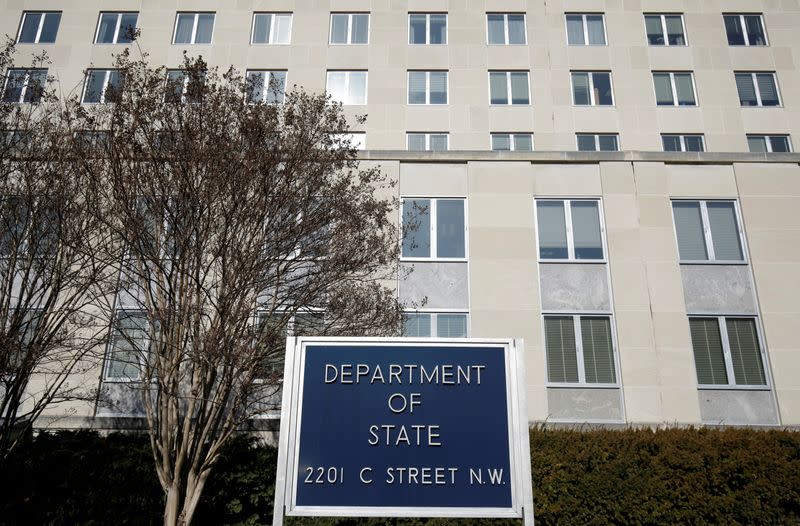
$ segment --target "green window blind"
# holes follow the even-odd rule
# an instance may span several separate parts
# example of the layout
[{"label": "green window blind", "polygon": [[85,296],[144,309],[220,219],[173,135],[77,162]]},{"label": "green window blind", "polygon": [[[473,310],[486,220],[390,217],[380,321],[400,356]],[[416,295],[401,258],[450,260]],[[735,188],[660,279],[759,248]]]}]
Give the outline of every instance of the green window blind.
[{"label": "green window blind", "polygon": [[548,370],[548,378],[550,382],[578,382],[578,373],[575,336],[574,332],[573,317],[568,316],[564,317],[545,317],[545,333]]},{"label": "green window blind", "polygon": [[581,317],[581,330],[586,383],[615,383],[616,379],[610,323],[610,319],[603,317]]},{"label": "green window blind", "polygon": [[737,385],[765,385],[766,381],[754,319],[727,318],[726,325],[735,381]]},{"label": "green window blind", "polygon": [[728,380],[718,322],[717,318],[690,318],[690,330],[699,385],[717,385],[728,384]]}]

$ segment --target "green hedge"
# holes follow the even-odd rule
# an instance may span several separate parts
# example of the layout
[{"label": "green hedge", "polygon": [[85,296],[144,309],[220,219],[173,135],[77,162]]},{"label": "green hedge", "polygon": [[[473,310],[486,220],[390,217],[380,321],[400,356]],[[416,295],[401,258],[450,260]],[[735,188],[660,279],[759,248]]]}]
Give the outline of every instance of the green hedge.
[{"label": "green hedge", "polygon": [[[536,524],[800,524],[800,434],[787,431],[759,431],[750,429],[589,430],[580,431],[536,429],[531,432],[532,467]],[[146,436],[117,434],[102,437],[89,431],[40,435],[20,446],[0,476],[0,524],[104,525],[109,524],[159,524],[163,497],[156,479]],[[276,454],[274,448],[259,446],[252,438],[240,437],[227,448],[198,508],[196,524],[271,524]],[[286,521],[293,525],[370,525],[521,524],[517,521],[421,519],[293,519]]]}]

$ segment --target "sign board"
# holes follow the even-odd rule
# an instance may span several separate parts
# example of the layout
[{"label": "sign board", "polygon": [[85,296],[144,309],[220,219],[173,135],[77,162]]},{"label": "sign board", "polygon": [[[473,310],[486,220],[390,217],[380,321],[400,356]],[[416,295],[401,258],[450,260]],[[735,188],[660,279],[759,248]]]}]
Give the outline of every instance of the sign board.
[{"label": "sign board", "polygon": [[283,391],[274,525],[282,524],[283,515],[311,516],[524,517],[532,525],[532,501],[527,418],[524,403],[524,381],[521,340],[302,337],[288,339]]}]

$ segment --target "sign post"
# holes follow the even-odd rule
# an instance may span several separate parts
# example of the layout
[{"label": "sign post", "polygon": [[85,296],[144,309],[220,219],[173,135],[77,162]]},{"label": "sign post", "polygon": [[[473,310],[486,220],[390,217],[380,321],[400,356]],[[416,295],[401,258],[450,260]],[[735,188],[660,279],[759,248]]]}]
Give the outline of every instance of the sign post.
[{"label": "sign post", "polygon": [[524,518],[526,526],[534,524],[528,431],[524,392],[525,388],[522,340],[300,337],[287,339],[273,526],[282,525],[284,516],[489,517]]}]

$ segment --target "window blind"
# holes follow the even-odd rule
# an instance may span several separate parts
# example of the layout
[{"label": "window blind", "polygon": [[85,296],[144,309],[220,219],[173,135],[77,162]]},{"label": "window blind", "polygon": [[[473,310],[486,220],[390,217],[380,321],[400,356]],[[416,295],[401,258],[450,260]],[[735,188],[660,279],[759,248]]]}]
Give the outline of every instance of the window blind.
[{"label": "window blind", "polygon": [[431,314],[403,314],[403,337],[431,337]]},{"label": "window blind", "polygon": [[491,104],[508,104],[507,81],[506,72],[490,72],[490,98]]},{"label": "window blind", "polygon": [[439,199],[437,202],[437,219],[436,223],[437,245],[437,257],[456,258],[461,258],[465,257],[465,236],[464,199]]},{"label": "window blind", "polygon": [[760,73],[756,75],[757,82],[762,104],[764,106],[775,106],[779,105],[779,100],[777,91],[777,87],[775,83],[775,76],[771,73]]},{"label": "window blind", "polygon": [[430,35],[429,44],[447,44],[447,14],[431,14],[429,18]]},{"label": "window blind", "polygon": [[646,15],[645,20],[646,29],[649,45],[665,45],[661,18],[659,15]]},{"label": "window blind", "polygon": [[589,77],[588,73],[572,73],[573,97],[574,104],[579,105],[589,105],[591,101],[589,93]]},{"label": "window blind", "polygon": [[568,40],[568,44],[573,45],[585,45],[584,36],[582,15],[567,15],[566,17]]},{"label": "window blind", "polygon": [[493,134],[492,137],[492,149],[498,151],[507,151],[511,149],[511,142],[509,134]]},{"label": "window blind", "polygon": [[447,72],[439,71],[432,71],[430,74],[430,104],[447,104]]},{"label": "window blind", "polygon": [[571,201],[571,207],[572,223],[575,257],[577,259],[603,259],[603,254],[598,207],[598,203],[593,201]]},{"label": "window blind", "polygon": [[426,104],[426,72],[422,71],[411,71],[409,74],[409,104]]},{"label": "window blind", "polygon": [[351,42],[353,44],[367,44],[368,40],[368,35],[369,15],[365,14],[354,14],[352,17]]},{"label": "window blind", "polygon": [[532,151],[532,137],[528,134],[518,134],[514,136],[514,149],[517,151]]},{"label": "window blind", "polygon": [[679,250],[680,259],[685,261],[704,260],[708,259],[705,239],[700,209],[700,204],[697,202],[673,202],[673,211]]},{"label": "window blind", "polygon": [[657,104],[660,105],[673,105],[674,103],[669,73],[653,73],[653,79],[655,88]]},{"label": "window blind", "polygon": [[708,202],[706,205],[714,250],[715,260],[724,260],[741,261],[743,258],[742,248],[740,242],[734,204],[730,202]]},{"label": "window blind", "polygon": [[467,337],[466,322],[466,315],[462,314],[437,314],[437,337],[456,338],[463,338]]},{"label": "window blind", "polygon": [[756,106],[758,103],[751,74],[747,73],[740,74],[736,74],[735,79],[740,100],[740,104],[743,106]]},{"label": "window blind", "polygon": [[728,383],[728,380],[717,318],[690,318],[690,330],[698,381],[699,385],[723,385]]},{"label": "window blind", "polygon": [[528,75],[526,72],[510,72],[511,82],[511,86],[512,104],[529,104],[529,98]]},{"label": "window blind", "polygon": [[526,40],[524,19],[524,15],[518,14],[508,14],[508,26],[509,44],[516,45],[520,45],[525,44]]},{"label": "window blind", "polygon": [[749,151],[753,153],[762,153],[767,152],[766,138],[762,136],[749,136],[747,139],[748,143]]},{"label": "window blind", "polygon": [[489,43],[496,45],[501,44],[505,44],[504,16],[501,14],[487,14],[488,39]]},{"label": "window blind", "polygon": [[587,15],[586,19],[587,25],[587,31],[589,39],[589,44],[594,45],[604,45],[606,44],[603,20],[603,15]]},{"label": "window blind", "polygon": [[726,325],[735,380],[737,385],[765,385],[766,381],[756,329],[755,320],[746,318],[726,318]]},{"label": "window blind", "polygon": [[548,381],[553,382],[565,382],[578,383],[578,375],[576,346],[573,319],[570,315],[566,317],[545,317],[545,334],[548,371]]},{"label": "window blind", "polygon": [[408,134],[408,149],[411,151],[423,151],[426,149],[425,138],[425,134]]},{"label": "window blind", "polygon": [[431,134],[429,139],[430,147],[430,151],[446,151],[448,148],[448,136],[445,134]]},{"label": "window blind", "polygon": [[692,81],[691,74],[687,73],[676,73],[674,75],[679,105],[688,105],[692,106],[696,104],[694,89]]},{"label": "window blind", "polygon": [[685,40],[682,21],[680,16],[667,16],[665,17],[669,42],[670,45],[685,45]]},{"label": "window blind", "polygon": [[615,383],[616,379],[610,323],[609,319],[605,317],[581,317],[581,330],[585,375],[586,383]]},{"label": "window blind", "polygon": [[544,259],[564,259],[568,258],[568,252],[566,230],[566,225],[563,202],[559,201],[538,201],[537,206],[538,229],[540,257]]}]

